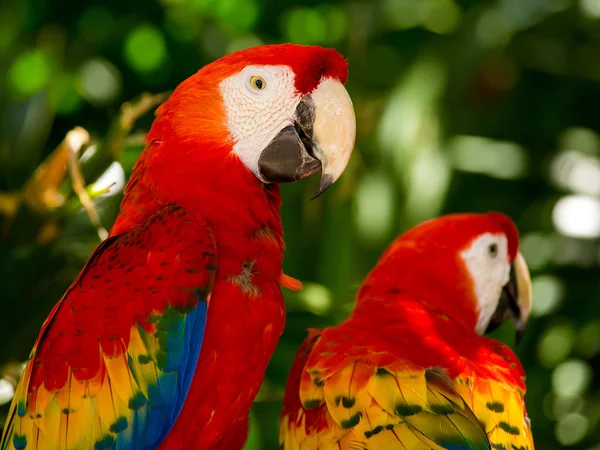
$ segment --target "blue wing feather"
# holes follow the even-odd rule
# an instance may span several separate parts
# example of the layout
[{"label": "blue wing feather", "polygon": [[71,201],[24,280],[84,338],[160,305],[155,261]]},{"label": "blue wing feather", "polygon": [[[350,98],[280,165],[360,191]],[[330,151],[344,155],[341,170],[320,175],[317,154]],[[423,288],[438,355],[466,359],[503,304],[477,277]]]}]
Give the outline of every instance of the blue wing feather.
[{"label": "blue wing feather", "polygon": [[199,301],[198,306],[188,313],[185,318],[185,322],[181,321],[181,325],[174,326],[167,336],[167,361],[166,370],[171,369],[159,377],[158,391],[156,396],[157,400],[156,405],[150,400],[151,413],[149,426],[152,434],[147,438],[147,449],[156,449],[168,434],[178,417],[191,384],[200,352],[206,323],[207,311],[207,301]]},{"label": "blue wing feather", "polygon": [[[57,305],[45,323],[16,392],[0,445],[1,450],[21,450],[79,448],[127,450],[157,449],[171,430],[180,414],[191,385],[202,345],[207,318],[208,300],[216,267],[216,251],[214,238],[209,225],[198,215],[173,205],[158,212],[130,233],[111,237],[100,245],[78,278]],[[89,374],[89,367],[70,366],[65,384],[50,391],[38,384],[32,389],[30,383],[37,370],[45,371],[44,359],[55,357],[51,353],[64,334],[61,330],[76,328],[75,311],[90,310],[99,318],[84,327],[91,339],[70,338],[74,346],[72,352],[98,352],[101,370]],[[115,313],[120,301],[133,303],[123,312],[146,311],[151,315],[136,316],[131,325],[129,339],[121,338],[123,331],[107,332],[115,324]],[[73,373],[77,370],[89,376],[83,380],[73,381]],[[118,292],[123,297],[114,297],[112,292]],[[174,235],[186,238],[173,240]],[[44,374],[44,380],[53,376]],[[81,362],[75,358],[67,361]]]}]

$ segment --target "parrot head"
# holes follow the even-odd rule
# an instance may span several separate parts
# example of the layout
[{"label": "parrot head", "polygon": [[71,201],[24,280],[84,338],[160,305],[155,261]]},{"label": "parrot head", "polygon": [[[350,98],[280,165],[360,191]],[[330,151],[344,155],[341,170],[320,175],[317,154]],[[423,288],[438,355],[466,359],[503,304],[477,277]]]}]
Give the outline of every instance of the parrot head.
[{"label": "parrot head", "polygon": [[[338,179],[347,165],[354,145],[356,124],[352,102],[344,87],[348,75],[347,62],[336,50],[313,46],[282,44],[262,46],[234,52],[204,67],[181,84],[157,111],[157,117],[147,138],[150,143],[170,141],[177,143],[180,149],[170,147],[164,156],[155,158],[159,165],[168,164],[175,160],[181,172],[198,165],[209,165],[222,176],[236,178],[234,173],[242,166],[262,183],[285,183],[299,180],[321,171],[321,183],[313,198],[319,195]],[[190,150],[195,143],[201,143],[203,147]],[[218,165],[218,160],[227,161],[228,166]]]},{"label": "parrot head", "polygon": [[519,248],[518,230],[510,218],[500,213],[481,214],[452,214],[424,222],[401,235],[386,251],[363,285],[367,289],[377,284],[389,287],[393,282],[397,289],[408,293],[414,298],[422,298],[424,302],[431,301],[452,316],[473,327],[476,332],[481,335],[494,330],[508,319],[514,320],[517,336],[517,344],[522,338],[531,308],[531,282],[528,268]]}]

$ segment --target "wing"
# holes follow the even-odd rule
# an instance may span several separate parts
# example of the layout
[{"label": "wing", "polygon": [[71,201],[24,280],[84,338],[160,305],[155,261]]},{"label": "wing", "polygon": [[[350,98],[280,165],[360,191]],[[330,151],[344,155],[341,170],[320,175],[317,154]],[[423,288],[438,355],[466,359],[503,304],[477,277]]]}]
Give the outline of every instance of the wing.
[{"label": "wing", "polygon": [[[386,352],[367,351],[361,346],[343,347],[336,329],[328,329],[321,333],[313,331],[299,351],[289,378],[280,425],[280,444],[284,450],[315,449],[343,449],[362,450],[407,449],[414,450],[445,449],[462,450],[505,449],[534,450],[524,413],[523,394],[516,389],[511,389],[498,381],[472,375],[455,377],[452,381],[443,369],[434,366],[425,368]],[[347,348],[343,355],[341,348]]]},{"label": "wing", "polygon": [[481,338],[480,355],[478,359],[480,371],[494,376],[478,376],[474,375],[459,377],[455,380],[455,386],[460,395],[465,399],[480,421],[484,424],[493,449],[534,450],[534,445],[531,430],[531,425],[526,410],[524,398],[525,394],[525,374],[520,362],[510,348],[499,342],[489,339]]},{"label": "wing", "polygon": [[177,206],[170,206],[161,210],[133,231],[109,238],[98,247],[79,276],[53,310],[44,324],[16,391],[0,446],[2,450],[23,449],[153,449],[158,447],[173,425],[182,407],[194,373],[203,338],[210,291],[216,266],[216,247],[209,227],[200,217]]}]

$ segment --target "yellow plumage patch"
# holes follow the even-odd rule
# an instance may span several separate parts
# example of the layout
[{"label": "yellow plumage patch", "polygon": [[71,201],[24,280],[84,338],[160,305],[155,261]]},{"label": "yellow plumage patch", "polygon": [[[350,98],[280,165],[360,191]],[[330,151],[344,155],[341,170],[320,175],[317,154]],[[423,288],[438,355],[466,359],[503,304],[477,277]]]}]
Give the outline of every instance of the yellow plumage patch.
[{"label": "yellow plumage patch", "polygon": [[300,379],[299,395],[302,406],[296,415],[284,413],[280,425],[280,442],[284,450],[333,449],[341,450],[378,449],[442,450],[448,447],[478,450],[498,448],[533,450],[533,443],[523,404],[522,393],[497,380],[465,376],[450,380],[441,369],[422,369],[408,364],[378,367],[357,360],[337,370],[306,369]]},{"label": "yellow plumage patch", "polygon": [[[523,400],[523,393],[513,387],[495,380],[478,378],[474,384],[473,381],[474,377],[467,379],[462,377],[457,379],[455,384],[457,391],[467,399],[467,403],[481,422],[485,424],[487,433],[491,443],[498,447],[503,446],[507,448],[514,446],[518,449],[529,450],[534,449],[529,423],[524,419],[525,415]],[[473,384],[473,388],[468,387]]]},{"label": "yellow plumage patch", "polygon": [[[34,409],[22,418],[17,414],[14,420],[17,434],[26,438],[28,442],[36,442],[38,450],[45,449],[49,450],[91,448],[99,438],[116,439],[120,426],[131,421],[133,413],[130,403],[139,393],[148,398],[148,386],[156,383],[158,378],[162,373],[155,362],[159,348],[154,339],[148,339],[148,345],[144,341],[138,327],[133,327],[131,331],[130,345],[126,352],[110,357],[101,353],[104,370],[100,370],[95,378],[88,381],[78,381],[69,370],[64,388],[52,393],[48,392],[43,384],[36,391]],[[30,370],[29,365],[15,393],[16,398],[26,398],[23,387],[27,384]],[[6,450],[16,450],[14,440],[7,440]],[[131,367],[127,360],[128,352],[131,358]]]}]

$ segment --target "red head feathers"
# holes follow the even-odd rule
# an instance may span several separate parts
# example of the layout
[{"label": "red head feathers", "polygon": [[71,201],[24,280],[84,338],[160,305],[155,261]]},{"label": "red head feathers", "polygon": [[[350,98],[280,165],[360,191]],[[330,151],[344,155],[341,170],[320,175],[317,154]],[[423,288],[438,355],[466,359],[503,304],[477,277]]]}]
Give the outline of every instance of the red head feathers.
[{"label": "red head feathers", "polygon": [[[500,213],[483,214],[452,214],[425,222],[411,229],[396,239],[384,253],[379,262],[364,282],[358,297],[359,304],[368,303],[386,293],[393,291],[438,308],[481,334],[509,317],[513,317],[520,327],[524,325],[530,310],[530,291],[528,270],[523,259],[518,252],[518,231],[511,219]],[[507,299],[500,298],[505,292]]]},{"label": "red head feathers", "polygon": [[501,233],[506,236],[508,244],[508,252],[509,262],[513,261],[516,256],[519,244],[518,231],[512,220],[507,216],[500,213],[493,212],[485,214],[450,214],[424,222],[409,230],[396,239],[386,251],[383,258],[387,255],[395,252],[397,247],[402,247],[406,246],[428,248],[442,247],[458,252],[467,247],[473,239],[483,233]]},{"label": "red head feathers", "polygon": [[[321,171],[321,183],[316,196],[336,181],[346,167],[354,145],[355,119],[352,103],[343,85],[348,77],[347,63],[336,50],[313,46],[283,44],[262,46],[234,52],[204,67],[178,86],[168,100],[158,108],[156,120],[146,138],[148,145],[138,162],[123,206],[127,211],[128,219],[137,221],[147,215],[137,212],[142,208],[149,210],[147,203],[176,203],[192,209],[206,208],[206,199],[228,196],[231,206],[242,193],[262,199],[265,193],[264,184],[293,182]],[[278,198],[277,187],[267,191]]]},{"label": "red head feathers", "polygon": [[305,46],[290,44],[282,44],[278,45],[270,45],[242,50],[229,54],[217,61],[202,68],[195,76],[200,77],[213,77],[217,79],[223,79],[250,65],[288,65],[296,75],[295,82],[297,93],[301,95],[309,94],[316,88],[323,78],[338,78],[344,85],[348,77],[348,64],[344,57],[334,49],[317,46]]}]

